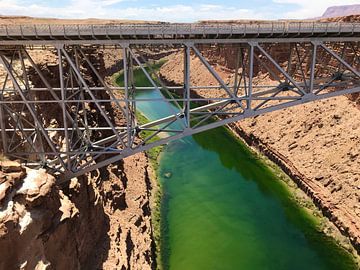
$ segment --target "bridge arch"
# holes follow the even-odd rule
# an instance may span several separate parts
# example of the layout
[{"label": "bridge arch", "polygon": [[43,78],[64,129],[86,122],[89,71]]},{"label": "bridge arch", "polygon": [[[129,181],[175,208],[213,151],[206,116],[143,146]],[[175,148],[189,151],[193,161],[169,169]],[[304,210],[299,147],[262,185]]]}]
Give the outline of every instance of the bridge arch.
[{"label": "bridge arch", "polygon": [[[75,28],[68,26],[29,26],[0,28],[0,63],[6,72],[6,78],[1,82],[0,103],[1,151],[11,157],[23,159],[30,166],[44,166],[68,179],[94,170],[128,156],[174,140],[243,119],[317,100],[360,92],[359,52],[360,24],[312,23],[270,23],[254,25],[210,25],[195,24],[155,26],[144,25],[128,26],[84,26]],[[183,72],[181,83],[169,86],[154,69],[150,52],[160,49],[179,53]],[[105,47],[118,55],[123,81],[121,87],[108,84],[98,58],[99,50]],[[142,102],[166,103],[169,108],[168,115],[146,123],[139,122],[136,106]],[[219,50],[226,48],[233,58],[233,75],[230,81],[224,81],[209,56],[213,50]],[[198,61],[216,81],[216,85],[193,85],[191,77],[193,61]],[[138,91],[145,91],[150,88],[162,92],[162,96],[151,99],[143,99],[136,95]],[[36,55],[47,51],[52,53],[54,60],[50,63],[38,62]],[[265,74],[269,83],[260,86],[257,74]],[[147,83],[143,85],[133,76],[138,72]],[[280,56],[275,53],[279,50],[283,52]]]}]

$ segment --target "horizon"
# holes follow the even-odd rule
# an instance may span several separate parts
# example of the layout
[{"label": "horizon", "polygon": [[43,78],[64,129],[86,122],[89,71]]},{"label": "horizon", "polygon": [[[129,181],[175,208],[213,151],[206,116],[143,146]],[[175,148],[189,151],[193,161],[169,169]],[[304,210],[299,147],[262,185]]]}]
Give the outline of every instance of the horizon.
[{"label": "horizon", "polygon": [[0,0],[1,16],[25,16],[48,19],[99,19],[161,21],[166,22],[193,22],[203,20],[270,20],[293,19],[309,19],[321,17],[327,8],[334,6],[343,6],[360,4],[355,0],[343,0],[345,1],[332,0],[315,2],[311,0],[273,0],[269,1],[263,0],[243,1],[239,2],[231,0],[223,2],[218,0],[212,1],[199,0],[197,4],[194,4],[189,1],[179,1],[175,0],[169,5],[167,1],[161,0],[155,1],[148,5],[144,0],[69,0],[48,2],[44,0]]}]

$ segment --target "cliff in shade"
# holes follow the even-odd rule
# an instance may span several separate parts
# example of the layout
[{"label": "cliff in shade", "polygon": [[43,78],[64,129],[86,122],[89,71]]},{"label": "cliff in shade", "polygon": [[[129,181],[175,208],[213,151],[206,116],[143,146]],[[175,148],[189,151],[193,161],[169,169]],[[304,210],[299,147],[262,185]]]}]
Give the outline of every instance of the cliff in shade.
[{"label": "cliff in shade", "polygon": [[327,8],[327,9],[321,17],[322,18],[342,17],[352,15],[360,15],[360,4],[355,4],[353,5],[348,5],[334,6]]}]

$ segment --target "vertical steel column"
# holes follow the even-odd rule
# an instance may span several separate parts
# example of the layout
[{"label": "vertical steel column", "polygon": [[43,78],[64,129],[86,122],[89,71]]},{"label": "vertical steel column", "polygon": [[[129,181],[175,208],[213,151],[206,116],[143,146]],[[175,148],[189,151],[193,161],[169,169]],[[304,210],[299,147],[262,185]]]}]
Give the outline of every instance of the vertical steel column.
[{"label": "vertical steel column", "polygon": [[[128,70],[127,74],[128,78],[128,88],[129,86],[131,87],[127,89],[130,90],[128,94],[131,101],[129,104],[129,117],[130,131],[129,129],[130,135],[130,146],[132,146],[134,142],[135,138],[133,130],[134,126],[138,126],[138,123],[135,114],[137,110],[136,107],[136,89],[134,73],[134,59],[138,60],[136,56],[132,56],[130,46],[127,46],[127,51],[128,55],[127,59],[128,63]],[[142,70],[143,70],[145,75],[148,75],[142,64],[140,62],[136,62]],[[151,77],[150,76],[150,81],[152,81]]]},{"label": "vertical steel column", "polygon": [[[30,83],[28,77],[24,60],[23,55],[23,50],[20,49],[18,52],[20,61],[21,61],[21,65],[23,72],[23,78],[25,85],[26,90],[27,88],[28,93],[28,97],[33,100],[34,100],[34,97],[32,92],[31,91]],[[40,145],[40,150],[38,150],[38,146],[35,143],[36,140],[35,139],[33,140],[34,148],[39,152],[43,152],[44,150],[43,143],[40,135],[39,134],[39,128],[38,124],[35,124],[36,128],[37,129],[35,138],[39,140],[38,141]],[[40,155],[40,156],[44,163],[45,163],[47,159],[46,159],[45,155],[41,154]],[[36,110],[36,108],[34,105],[34,109]]]},{"label": "vertical steel column", "polygon": [[[6,129],[4,111],[3,109],[5,105],[4,104],[0,104],[0,122],[1,134],[3,149],[3,153],[7,154],[7,144]],[[0,94],[0,101],[3,101],[3,91],[1,91]]]},{"label": "vertical steel column", "polygon": [[[86,103],[85,102],[81,102],[81,105],[83,113],[84,121],[84,125],[86,129],[84,132],[87,140],[89,143],[91,136],[91,132],[88,128],[88,119],[87,114]],[[85,100],[85,93],[84,88],[79,78],[75,78],[75,80],[79,87],[80,93],[79,95],[82,100]],[[80,65],[78,55],[76,49],[74,53],[75,59],[75,63],[78,70],[80,70]],[[69,71],[69,73],[71,74],[72,84],[71,82],[72,87],[72,91],[74,86],[73,79],[75,71],[70,68]]]},{"label": "vertical steel column", "polygon": [[308,93],[313,93],[314,86],[315,72],[316,63],[317,49],[317,43],[313,42],[312,43],[313,47],[312,54],[312,59],[310,71],[310,84],[309,86]]},{"label": "vertical steel column", "polygon": [[128,62],[127,49],[129,47],[123,47],[122,53],[123,59],[123,75],[124,79],[125,99],[125,111],[127,134],[127,147],[130,148],[131,146],[131,127],[132,125],[130,117],[129,95],[128,78],[128,69],[127,60]]},{"label": "vertical steel column", "polygon": [[60,84],[61,92],[61,98],[62,104],[61,102],[62,110],[63,123],[64,127],[65,139],[67,158],[67,162],[66,163],[69,170],[71,169],[71,161],[69,152],[70,150],[70,145],[68,129],[68,125],[66,115],[66,106],[65,102],[66,100],[66,96],[64,84],[63,64],[62,57],[61,48],[64,46],[61,46],[57,48],[58,55],[59,75]]},{"label": "vertical steel column", "polygon": [[234,87],[233,92],[234,90],[234,95],[237,96],[238,82],[238,75],[240,60],[241,49],[240,46],[239,46],[236,59],[235,73],[234,82]]},{"label": "vertical steel column", "polygon": [[[287,69],[286,71],[289,75],[291,72],[292,62],[291,62],[293,54],[293,48],[292,43],[289,43],[289,55]],[[289,81],[286,77],[285,81],[288,85]]]},{"label": "vertical steel column", "polygon": [[186,102],[185,109],[185,114],[186,118],[187,128],[191,128],[190,117],[190,45],[189,47],[186,43],[185,45],[184,56],[184,94]]},{"label": "vertical steel column", "polygon": [[241,48],[241,55],[240,53],[241,59],[241,63],[242,69],[241,76],[239,84],[239,89],[241,85],[241,81],[243,81],[244,89],[244,95],[247,96],[248,94],[248,90],[246,78],[246,56],[243,48]]},{"label": "vertical steel column", "polygon": [[[7,151],[7,143],[6,130],[4,110],[5,104],[0,104],[0,124],[2,141],[3,149],[3,153],[6,153]],[[3,101],[3,94],[6,87],[6,84],[8,79],[8,75],[7,72],[4,81],[3,86],[0,92],[0,101]],[[11,62],[12,64],[12,60],[11,58]]]},{"label": "vertical steel column", "polygon": [[248,93],[247,98],[248,96],[247,105],[247,110],[251,110],[252,95],[253,85],[253,81],[254,63],[254,44],[250,43],[249,63],[249,84]]}]

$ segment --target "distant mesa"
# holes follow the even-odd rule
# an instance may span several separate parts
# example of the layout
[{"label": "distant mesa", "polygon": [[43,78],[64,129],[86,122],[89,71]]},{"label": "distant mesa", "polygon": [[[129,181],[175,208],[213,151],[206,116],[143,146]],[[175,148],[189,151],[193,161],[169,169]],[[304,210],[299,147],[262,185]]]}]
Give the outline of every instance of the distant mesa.
[{"label": "distant mesa", "polygon": [[328,8],[322,16],[321,18],[326,18],[337,17],[353,15],[360,15],[360,4],[353,4],[355,5],[351,5],[333,6]]}]

